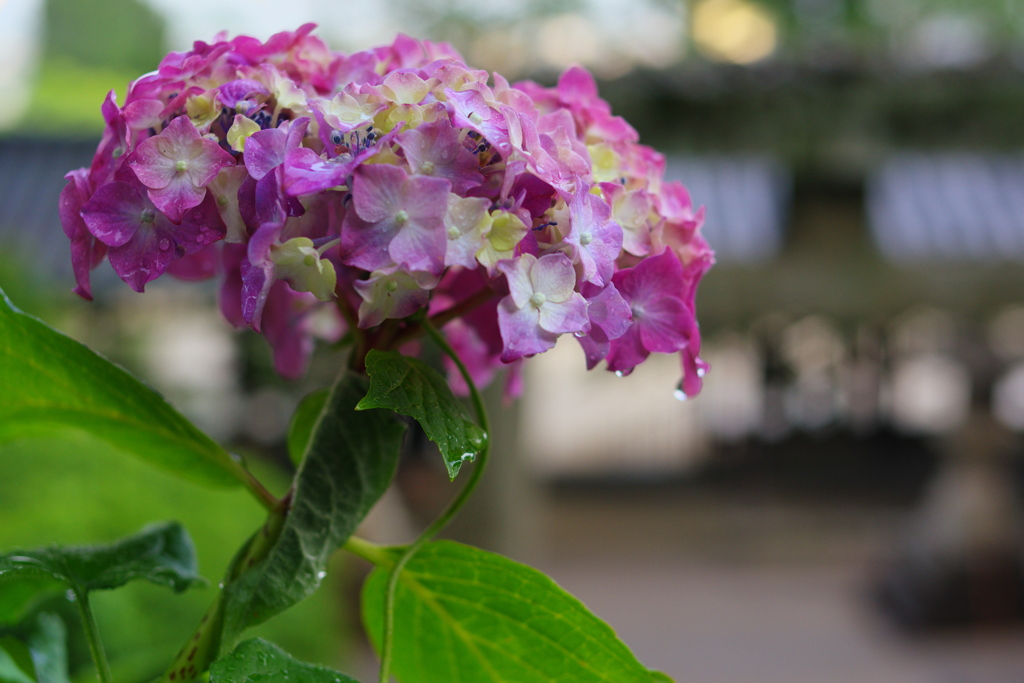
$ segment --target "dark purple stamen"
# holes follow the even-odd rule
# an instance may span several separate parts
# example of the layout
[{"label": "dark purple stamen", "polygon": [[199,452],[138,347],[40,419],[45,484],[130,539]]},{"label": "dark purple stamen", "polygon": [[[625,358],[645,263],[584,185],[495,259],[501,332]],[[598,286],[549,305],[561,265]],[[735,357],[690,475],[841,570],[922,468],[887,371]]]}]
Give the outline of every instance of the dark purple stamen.
[{"label": "dark purple stamen", "polygon": [[253,117],[253,121],[259,125],[261,129],[266,129],[270,126],[271,122],[271,117],[268,113],[264,111],[260,111]]}]

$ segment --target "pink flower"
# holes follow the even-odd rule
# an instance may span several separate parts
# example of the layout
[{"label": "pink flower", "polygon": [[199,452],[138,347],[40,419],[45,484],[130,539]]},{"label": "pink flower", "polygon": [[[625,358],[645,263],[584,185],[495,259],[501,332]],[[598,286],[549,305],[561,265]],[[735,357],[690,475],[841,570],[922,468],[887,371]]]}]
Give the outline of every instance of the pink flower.
[{"label": "pink flower", "polygon": [[537,258],[530,254],[499,262],[498,267],[507,277],[510,293],[499,302],[498,313],[499,325],[504,343],[503,362],[510,362],[524,356],[543,352],[553,347],[560,334],[585,332],[588,324],[586,301],[575,290],[575,272],[569,259],[560,251]]},{"label": "pink flower", "polygon": [[59,201],[59,212],[64,232],[71,242],[71,251],[72,263],[77,285],[73,291],[86,300],[92,300],[90,273],[103,259],[107,251],[107,246],[95,238],[88,228],[80,213],[82,207],[89,199],[90,189],[86,169],[81,169],[67,173],[68,183],[61,193]]},{"label": "pink flower", "polygon": [[591,331],[578,339],[585,353],[588,370],[592,369],[607,356],[611,346],[611,340],[618,339],[629,329],[632,323],[632,312],[629,305],[612,283],[603,288],[585,282],[580,289],[587,302]]},{"label": "pink flower", "polygon": [[[311,294],[293,292],[283,281],[278,281],[268,288],[263,307],[263,333],[273,350],[276,371],[286,378],[298,378],[304,373],[314,346],[314,341],[307,328],[306,320],[316,300]],[[246,262],[244,246],[228,244],[223,251],[225,278],[222,284],[219,297],[221,310],[226,319],[237,327],[246,327],[242,308],[243,288],[241,268]]]},{"label": "pink flower", "polygon": [[140,144],[128,159],[127,163],[141,183],[147,187],[150,200],[174,222],[180,222],[185,212],[201,203],[206,195],[206,187],[217,175],[221,168],[234,164],[234,158],[215,142],[200,136],[195,127],[187,116],[178,116],[158,135],[147,139]]},{"label": "pink flower", "polygon": [[359,327],[365,328],[376,326],[386,319],[399,319],[409,316],[427,304],[430,292],[438,284],[438,277],[424,272],[407,273],[395,267],[374,271],[369,279],[356,281],[353,286],[363,300],[359,308]]},{"label": "pink flower", "polygon": [[397,139],[414,174],[447,179],[452,183],[452,191],[463,196],[468,190],[481,184],[483,180],[477,160],[470,151],[461,144],[458,130],[445,120],[439,120],[404,132]]},{"label": "pink flower", "polygon": [[581,68],[568,69],[553,88],[507,80],[467,66],[451,47],[399,35],[393,43],[347,56],[329,50],[307,24],[266,40],[222,34],[162,60],[157,70],[131,83],[122,110],[111,93],[101,107],[106,126],[91,167],[71,173],[59,204],[80,296],[90,297],[90,271],[107,255],[115,271],[137,291],[164,272],[190,280],[224,273],[223,309],[232,321],[262,333],[274,348],[276,368],[289,377],[301,373],[312,347],[311,327],[357,306],[359,327],[388,326],[364,337],[385,347],[416,335],[415,322],[406,318],[424,308],[447,323],[442,327],[476,379],[484,383],[503,367],[512,393],[521,385],[522,358],[551,348],[560,334],[577,334],[591,368],[605,358],[610,369],[626,373],[653,352],[680,352],[686,393],[697,391],[703,370],[694,307],[696,285],[714,259],[699,233],[703,216],[680,183],[664,183],[664,156],[638,143],[636,134],[599,95],[593,77]]},{"label": "pink flower", "polygon": [[682,265],[672,250],[667,249],[658,255],[645,258],[633,267],[618,271],[611,280],[628,304],[632,314],[632,324],[624,334],[611,342],[607,358],[608,370],[627,375],[652,352],[672,353],[685,348],[695,328],[695,322],[684,300],[688,289]]},{"label": "pink flower", "polygon": [[571,246],[574,262],[580,263],[582,270],[582,280],[601,286],[611,279],[614,269],[614,263],[622,250],[623,234],[621,226],[611,220],[611,210],[607,203],[599,197],[584,189],[577,192],[572,198],[570,205],[571,229],[564,241]]},{"label": "pink flower", "polygon": [[121,110],[116,103],[115,92],[111,89],[100,108],[106,125],[98,148],[91,165],[88,178],[91,185],[95,187],[109,180],[113,175],[119,161],[127,150],[128,142],[128,129]]},{"label": "pink flower", "polygon": [[468,128],[479,134],[495,147],[501,149],[506,149],[509,143],[509,131],[505,116],[498,110],[490,105],[479,90],[471,89],[457,92],[446,88],[447,105],[454,125],[461,128]]},{"label": "pink flower", "polygon": [[160,276],[173,260],[199,251],[208,244],[223,238],[226,229],[221,219],[214,200],[210,197],[185,213],[180,223],[176,224],[156,209],[141,185],[128,174],[122,173],[119,179],[101,186],[81,208],[82,217],[92,235],[109,247],[108,257],[116,273],[136,291],[142,292],[146,283]]},{"label": "pink flower", "polygon": [[423,271],[438,275],[443,271],[447,239],[444,223],[451,184],[445,179],[420,176],[409,177],[402,169],[394,166],[373,164],[360,167],[355,173],[352,192],[354,210],[347,212],[342,235],[342,250],[344,263],[372,271],[384,268],[394,263],[410,271]]}]

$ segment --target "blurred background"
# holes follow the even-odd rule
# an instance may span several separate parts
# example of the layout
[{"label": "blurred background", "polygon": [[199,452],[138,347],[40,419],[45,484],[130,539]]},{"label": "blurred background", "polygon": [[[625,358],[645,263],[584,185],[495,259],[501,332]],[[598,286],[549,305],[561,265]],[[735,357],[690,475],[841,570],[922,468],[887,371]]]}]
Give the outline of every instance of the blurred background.
[{"label": "blurred background", "polygon": [[[16,304],[134,371],[280,487],[289,475],[283,437],[291,411],[305,393],[330,381],[337,358],[321,349],[306,380],[290,384],[274,377],[263,339],[233,332],[218,316],[212,287],[161,281],[139,298],[102,265],[95,277],[96,303],[78,301],[56,208],[64,172],[89,163],[102,125],[98,107],[105,93],[154,68],[163,54],[225,30],[262,37],[312,20],[333,48],[351,52],[392,40],[396,32],[452,42],[475,67],[551,84],[569,64],[583,64],[597,74],[602,95],[640,131],[642,141],[668,154],[668,176],[681,179],[707,211],[705,234],[719,255],[697,298],[710,371],[699,399],[675,399],[677,359],[653,358],[627,379],[584,370],[582,354],[571,339],[528,364],[524,398],[498,410],[493,468],[474,504],[450,534],[541,567],[614,626],[643,662],[686,682],[833,683],[999,683],[1024,681],[1024,112],[1024,4],[1018,0],[413,0],[218,0],[0,0],[0,285]],[[235,546],[260,522],[260,510],[242,494],[202,490],[84,440],[0,445],[0,549],[56,542],[108,541],[158,519],[180,519],[197,539],[202,572],[215,583]],[[96,598],[118,680],[145,680],[157,673],[212,600],[211,589],[176,598],[146,585]],[[356,671],[373,671],[356,619],[358,577],[367,568],[339,555],[338,569],[319,594],[262,630],[297,656]],[[395,486],[362,531],[379,542],[407,541],[454,493],[434,452],[414,440]]]}]

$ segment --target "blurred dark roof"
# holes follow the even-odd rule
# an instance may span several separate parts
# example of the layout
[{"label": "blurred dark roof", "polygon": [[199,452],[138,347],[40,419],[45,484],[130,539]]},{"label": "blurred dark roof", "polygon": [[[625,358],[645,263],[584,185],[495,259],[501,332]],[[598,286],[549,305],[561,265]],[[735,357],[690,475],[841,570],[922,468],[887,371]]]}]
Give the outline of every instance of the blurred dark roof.
[{"label": "blurred dark roof", "polygon": [[719,262],[753,263],[770,260],[778,255],[783,243],[784,227],[787,221],[791,190],[791,176],[781,163],[765,156],[717,156],[713,157],[669,157],[666,169],[666,179],[680,179],[688,189],[695,206],[705,205],[706,213],[703,234],[714,249]]},{"label": "blurred dark roof", "polygon": [[58,210],[59,195],[66,183],[63,177],[70,170],[89,165],[96,148],[96,141],[35,140],[31,139],[0,139],[0,248],[7,254],[14,252],[21,258],[33,259],[32,270],[72,281],[68,242],[61,229]]},{"label": "blurred dark roof", "polygon": [[1024,259],[1024,156],[938,153],[899,153],[890,157],[868,178],[866,196],[868,219],[874,239],[885,256],[897,262],[966,260],[980,261]]}]

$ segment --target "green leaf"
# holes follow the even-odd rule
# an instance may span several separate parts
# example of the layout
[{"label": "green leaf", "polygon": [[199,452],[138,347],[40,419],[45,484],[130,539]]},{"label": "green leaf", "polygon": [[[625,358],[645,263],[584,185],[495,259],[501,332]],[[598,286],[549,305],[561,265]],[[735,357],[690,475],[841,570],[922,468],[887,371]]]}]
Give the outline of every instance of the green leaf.
[{"label": "green leaf", "polygon": [[268,683],[275,681],[287,680],[291,683],[357,683],[355,679],[327,668],[298,661],[276,645],[261,639],[250,639],[240,644],[230,655],[215,662],[210,669],[210,683]]},{"label": "green leaf", "polygon": [[31,656],[39,683],[68,683],[67,633],[64,623],[56,614],[43,613],[37,616],[29,628],[25,642]]},{"label": "green leaf", "polygon": [[295,465],[299,465],[305,452],[314,427],[326,403],[329,392],[326,388],[310,393],[302,399],[292,417],[289,427],[287,438],[287,446],[290,458]]},{"label": "green leaf", "polygon": [[[9,644],[0,642],[0,683],[36,683],[34,679],[20,667],[18,665],[14,657],[9,653],[4,646]],[[12,644],[19,648],[25,648],[22,644],[16,642]]]},{"label": "green leaf", "polygon": [[385,408],[413,418],[420,424],[428,438],[437,444],[441,452],[450,478],[455,479],[464,461],[473,459],[484,447],[487,436],[468,416],[462,403],[452,392],[444,377],[422,361],[404,356],[392,351],[371,350],[366,359],[367,371],[371,379],[370,391],[356,409]]},{"label": "green leaf", "polygon": [[17,550],[0,557],[0,586],[12,581],[49,577],[63,582],[77,591],[85,591],[116,588],[134,579],[143,579],[155,584],[169,587],[180,592],[201,579],[197,572],[197,563],[192,542],[184,528],[175,522],[148,527],[139,533],[106,546],[92,546],[54,547],[32,550]]},{"label": "green leaf", "polygon": [[5,581],[0,578],[0,626],[13,625],[23,621],[26,617],[38,604],[52,595],[65,589],[64,584],[48,575],[30,576],[26,575],[20,577],[16,580]]},{"label": "green leaf", "polygon": [[[0,683],[20,683],[26,680],[42,683],[68,683],[68,667],[66,627],[60,617],[50,613],[39,613],[12,629],[5,629],[7,636],[0,640]],[[29,674],[34,673],[35,679]]]},{"label": "green leaf", "polygon": [[235,484],[240,467],[225,450],[196,428],[154,391],[131,376],[128,372],[35,318],[17,310],[0,290],[0,375],[3,379],[3,390],[0,394],[0,442],[27,436],[51,436],[65,429],[84,432],[113,446],[199,483],[224,486]]},{"label": "green leaf", "polygon": [[261,559],[225,587],[224,633],[221,648],[230,647],[245,628],[262,622],[312,593],[324,578],[329,557],[351,534],[390,484],[396,472],[405,426],[388,411],[355,412],[356,405],[368,388],[365,379],[345,372],[333,387],[315,427],[297,474],[291,507],[274,544]]},{"label": "green leaf", "polygon": [[[450,541],[428,543],[411,559],[400,576],[395,602],[394,671],[401,683],[449,683],[453,681],[478,681],[492,683],[632,683],[651,683],[668,679],[643,667],[607,624],[596,617],[580,602],[539,571],[494,554]],[[390,566],[377,567],[363,588],[363,620],[372,639],[380,649],[384,597]]]}]

